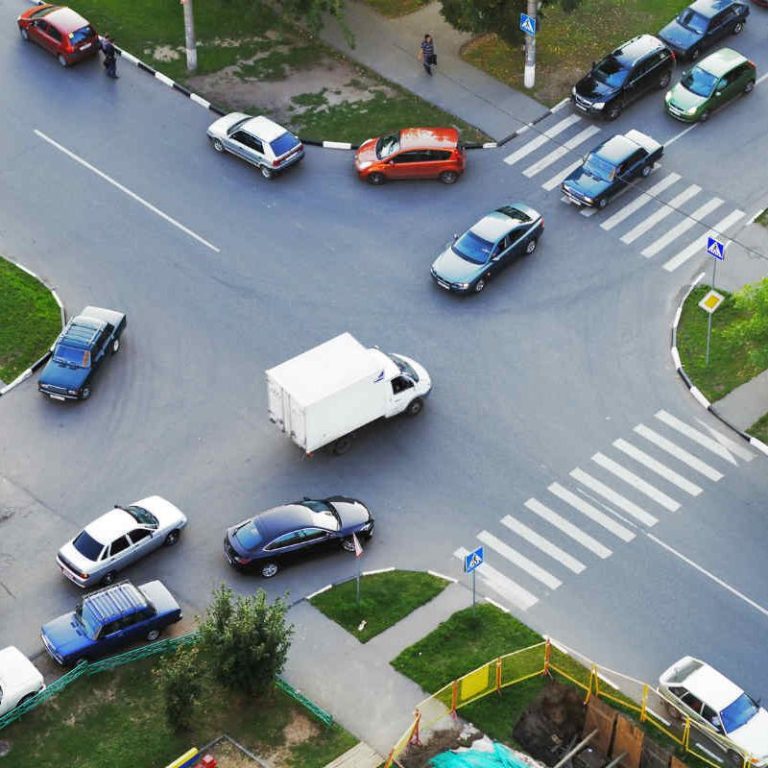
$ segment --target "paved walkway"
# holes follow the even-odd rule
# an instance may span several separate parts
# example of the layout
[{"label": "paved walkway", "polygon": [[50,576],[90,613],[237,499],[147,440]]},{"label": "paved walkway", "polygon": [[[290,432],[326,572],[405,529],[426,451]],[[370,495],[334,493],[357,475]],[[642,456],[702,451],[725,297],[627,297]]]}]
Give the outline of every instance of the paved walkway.
[{"label": "paved walkway", "polygon": [[[352,0],[346,4],[345,18],[354,36],[355,48],[350,47],[335,20],[328,20],[320,34],[323,41],[385,77],[479,129],[495,140],[501,140],[528,123],[548,112],[547,108],[526,95],[509,87],[460,59],[459,50],[472,36],[455,30],[441,18],[439,2],[434,2],[414,13],[398,19],[387,19],[360,2]],[[432,77],[428,76],[417,58],[420,43],[425,33],[430,33],[435,41],[438,64]],[[523,56],[521,51],[520,64],[522,70]]]}]

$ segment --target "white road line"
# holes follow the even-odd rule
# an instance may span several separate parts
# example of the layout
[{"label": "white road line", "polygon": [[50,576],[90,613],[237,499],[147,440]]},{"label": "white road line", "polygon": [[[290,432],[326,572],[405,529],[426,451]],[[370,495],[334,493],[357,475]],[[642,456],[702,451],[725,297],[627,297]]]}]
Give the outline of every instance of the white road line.
[{"label": "white road line", "polygon": [[764,615],[768,617],[768,610],[751,599],[693,561],[669,545],[665,543],[652,534],[646,533],[647,537],[669,552],[707,577],[720,586]]},{"label": "white road line", "polygon": [[673,213],[677,208],[700,192],[701,188],[698,185],[692,184],[667,203],[665,204],[619,239],[626,244],[630,244],[661,221]]},{"label": "white road line", "polygon": [[666,148],[673,143],[685,135],[692,130],[697,127],[698,123],[694,123],[694,124],[684,129],[678,134],[673,137],[666,142],[665,141],[664,147]]},{"label": "white road line", "polygon": [[715,197],[702,205],[691,214],[669,230],[642,251],[642,255],[649,259],[673,241],[686,232],[695,225],[699,223],[702,218],[708,215],[723,204],[724,200]]},{"label": "white road line", "polygon": [[[700,236],[682,251],[667,261],[663,266],[666,271],[672,272],[695,255],[705,255],[707,242],[708,234]],[[746,215],[742,210],[735,209],[715,225],[711,231],[720,234],[732,226],[738,221]]]},{"label": "white road line", "polygon": [[628,542],[635,538],[635,534],[631,531],[618,523],[615,519],[594,507],[585,500],[575,494],[558,483],[553,483],[547,488],[550,492],[592,520],[605,528],[623,541]]},{"label": "white road line", "polygon": [[[577,468],[570,473],[572,477],[586,487],[603,497],[646,526],[651,527],[657,523],[658,519],[620,494],[579,468]],[[597,454],[591,458],[597,463],[601,463],[595,458],[598,456],[602,457],[602,454]]]},{"label": "white road line", "polygon": [[[669,511],[674,512],[680,509],[679,503],[617,462],[599,452],[592,456],[592,460],[597,464],[613,474]],[[620,505],[619,501],[614,502]],[[645,515],[649,514],[643,511]]]},{"label": "white road line", "polygon": [[35,129],[33,133],[81,165],[97,175],[157,215],[183,232],[215,252],[219,253],[220,249],[180,223],[109,176],[39,130]]},{"label": "white road line", "polygon": [[[655,415],[656,418],[690,439],[733,465],[737,465],[737,461],[731,454],[729,448],[663,410],[659,410]],[[745,448],[731,444],[731,450],[735,454],[746,461],[753,459],[753,454]]]},{"label": "white road line", "polygon": [[585,570],[586,566],[578,560],[567,553],[510,515],[506,515],[500,522],[512,531],[546,554],[559,562],[574,573],[578,574]]},{"label": "white road line", "polygon": [[641,424],[634,427],[634,431],[663,450],[686,464],[709,479],[716,482],[723,478],[724,475],[711,466],[669,440],[665,438],[646,426]]},{"label": "white road line", "polygon": [[691,495],[696,496],[702,492],[702,488],[691,482],[681,475],[655,459],[632,444],[622,439],[618,439],[612,444],[617,448],[649,469]]},{"label": "white road line", "polygon": [[559,529],[568,536],[576,541],[586,548],[590,550],[600,558],[605,559],[611,555],[612,551],[574,525],[569,522],[534,498],[530,498],[525,502],[525,506],[540,517]]},{"label": "white road line", "polygon": [[540,186],[546,191],[551,191],[560,185],[561,182],[574,170],[582,164],[582,160],[576,160]]},{"label": "white road line", "polygon": [[536,137],[511,154],[504,158],[504,162],[509,165],[512,165],[528,155],[575,123],[582,119],[577,115],[570,115]]},{"label": "white road line", "polygon": [[523,171],[523,175],[530,178],[537,174],[544,169],[548,167],[592,136],[601,130],[598,126],[590,125],[575,136],[537,162],[527,168]]},{"label": "white road line", "polygon": [[767,77],[768,79],[768,73],[766,73],[756,80],[756,85],[758,85],[762,83]]},{"label": "white road line", "polygon": [[670,173],[653,186],[618,211],[606,220],[600,225],[602,229],[609,231],[634,213],[680,179],[679,175],[675,173]]},{"label": "white road line", "polygon": [[552,574],[529,559],[494,535],[484,530],[477,535],[478,539],[514,565],[525,571],[531,576],[551,589],[556,589],[563,583]]},{"label": "white road line", "polygon": [[[486,585],[501,595],[511,603],[522,610],[527,610],[538,602],[538,598],[492,567],[485,562],[475,570]],[[465,548],[461,548],[454,551],[454,556],[463,561],[468,552]]]},{"label": "white road line", "polygon": [[735,441],[710,426],[697,417],[697,421],[722,445],[728,448],[737,455],[747,462],[751,462],[755,455],[745,448],[743,444]]}]

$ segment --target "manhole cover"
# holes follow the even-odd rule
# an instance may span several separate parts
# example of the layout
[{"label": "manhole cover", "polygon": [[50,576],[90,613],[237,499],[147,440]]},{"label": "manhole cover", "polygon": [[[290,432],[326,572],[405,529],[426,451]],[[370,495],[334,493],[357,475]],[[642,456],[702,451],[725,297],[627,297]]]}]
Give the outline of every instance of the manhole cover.
[{"label": "manhole cover", "polygon": [[11,749],[11,745],[10,741],[0,740],[0,757],[6,756],[10,753]]}]

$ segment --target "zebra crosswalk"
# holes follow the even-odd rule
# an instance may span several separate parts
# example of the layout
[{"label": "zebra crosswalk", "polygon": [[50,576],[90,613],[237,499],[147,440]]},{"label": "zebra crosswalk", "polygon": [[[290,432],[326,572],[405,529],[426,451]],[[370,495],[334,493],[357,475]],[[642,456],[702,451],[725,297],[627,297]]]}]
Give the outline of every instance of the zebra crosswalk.
[{"label": "zebra crosswalk", "polygon": [[[600,226],[606,232],[622,229],[618,239],[625,245],[640,244],[644,258],[661,257],[663,269],[671,273],[695,256],[704,254],[708,234],[714,231],[724,237],[745,216],[745,212],[733,207],[714,225],[709,225],[709,217],[716,212],[721,215],[730,206],[722,199],[709,193],[696,184],[689,184],[676,173],[665,173],[658,166],[654,171],[654,184],[647,180],[626,189],[626,194],[612,201],[608,215],[601,211]],[[571,113],[538,134],[531,131],[526,142],[504,157],[504,164],[518,167],[525,178],[541,180],[541,188],[548,192],[557,191],[564,179],[581,164],[581,159],[574,159],[574,151],[591,149],[594,143],[590,140],[603,130],[600,126],[586,121],[579,115]],[[593,208],[583,208],[579,211],[582,216],[591,217],[598,212]],[[685,243],[685,237],[693,233],[695,238]]]},{"label": "zebra crosswalk", "polygon": [[[717,483],[728,469],[752,461],[756,454],[742,444],[700,420],[693,425],[663,409],[656,412],[648,424],[635,424],[630,435],[618,438],[607,449],[593,453],[589,472],[577,466],[569,472],[567,480],[550,482],[541,498],[528,498],[516,509],[505,509],[494,530],[480,530],[475,537],[486,550],[485,562],[475,571],[482,585],[514,609],[526,611],[571,578],[610,558],[618,548],[631,545],[638,535],[649,530],[667,515],[680,514],[687,502],[703,493],[708,484]],[[453,552],[454,557],[462,560],[469,550],[460,547]]]}]

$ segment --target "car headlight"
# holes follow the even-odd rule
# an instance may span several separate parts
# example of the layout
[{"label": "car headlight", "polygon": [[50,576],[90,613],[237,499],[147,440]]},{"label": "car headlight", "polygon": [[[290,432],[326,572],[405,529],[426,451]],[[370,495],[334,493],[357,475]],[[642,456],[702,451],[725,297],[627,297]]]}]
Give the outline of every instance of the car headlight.
[{"label": "car headlight", "polygon": [[602,110],[605,106],[605,102],[594,102],[592,105],[593,108],[598,110]]},{"label": "car headlight", "polygon": [[460,283],[455,283],[455,286],[460,289],[464,290],[469,289],[470,285],[469,283],[465,282],[458,282]]},{"label": "car headlight", "polygon": [[697,111],[698,107],[694,106],[687,110],[686,110],[685,114],[690,116],[694,115]]},{"label": "car headlight", "polygon": [[357,166],[359,170],[365,170],[371,166],[373,162],[367,161],[363,161],[365,162],[359,162],[358,161]]},{"label": "car headlight", "polygon": [[366,532],[370,530],[373,526],[373,522],[374,521],[370,520],[368,522],[364,524],[361,528],[361,532]]},{"label": "car headlight", "polygon": [[573,86],[571,91],[572,95],[576,96],[576,88],[577,87]]},{"label": "car headlight", "polygon": [[69,395],[73,395],[74,396],[79,394],[79,390],[75,389],[68,389],[67,392]]},{"label": "car headlight", "polygon": [[668,91],[665,95],[665,101],[668,105],[669,104],[672,98],[671,91]]}]

